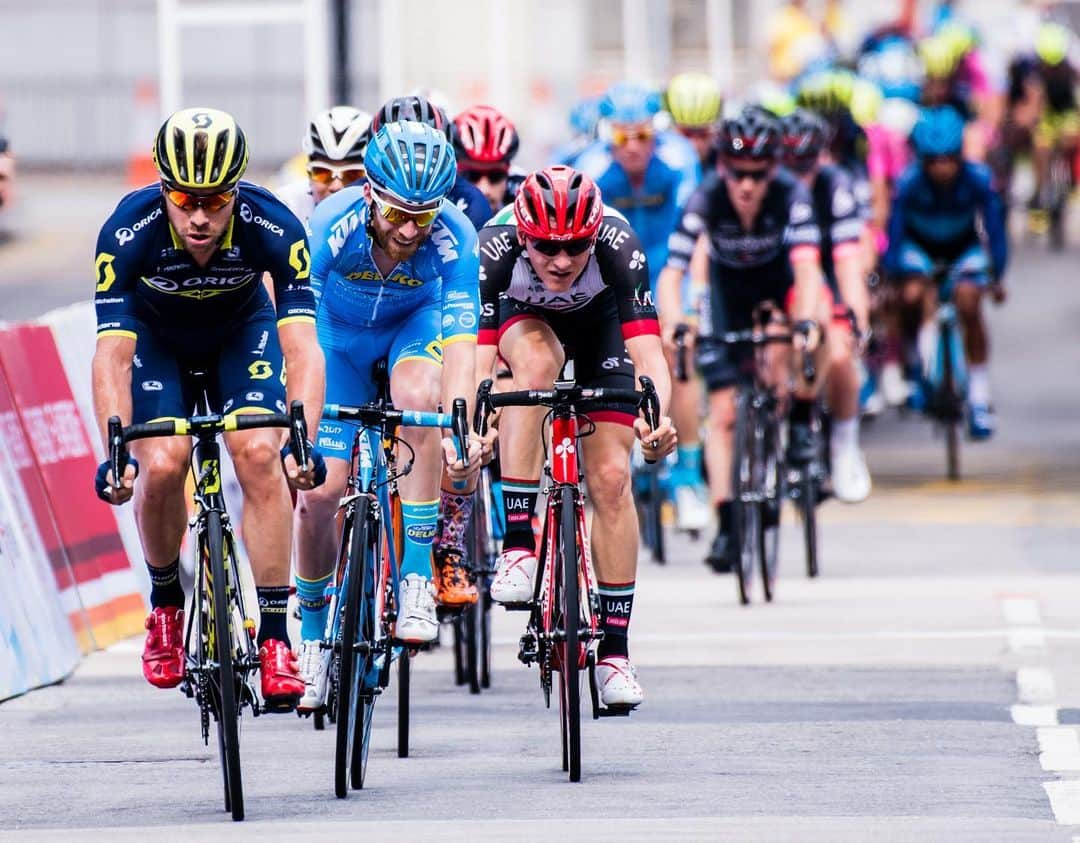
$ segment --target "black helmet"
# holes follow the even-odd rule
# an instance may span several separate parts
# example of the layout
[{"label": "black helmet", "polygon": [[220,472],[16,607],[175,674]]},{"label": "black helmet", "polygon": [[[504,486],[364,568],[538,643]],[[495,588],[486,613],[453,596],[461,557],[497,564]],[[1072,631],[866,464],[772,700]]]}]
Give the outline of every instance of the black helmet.
[{"label": "black helmet", "polygon": [[449,135],[449,120],[444,110],[423,97],[414,95],[391,98],[378,109],[371,121],[370,131],[373,136],[383,124],[404,121],[410,121],[424,123]]},{"label": "black helmet", "polygon": [[718,147],[721,155],[728,158],[756,161],[771,161],[776,159],[780,148],[781,134],[779,122],[769,111],[757,106],[748,106],[737,117],[725,119],[722,123]]},{"label": "black helmet", "polygon": [[827,148],[831,135],[830,128],[824,119],[814,112],[803,108],[798,108],[781,120],[782,132],[782,159],[785,164],[797,170],[805,170],[814,164],[822,151]]}]

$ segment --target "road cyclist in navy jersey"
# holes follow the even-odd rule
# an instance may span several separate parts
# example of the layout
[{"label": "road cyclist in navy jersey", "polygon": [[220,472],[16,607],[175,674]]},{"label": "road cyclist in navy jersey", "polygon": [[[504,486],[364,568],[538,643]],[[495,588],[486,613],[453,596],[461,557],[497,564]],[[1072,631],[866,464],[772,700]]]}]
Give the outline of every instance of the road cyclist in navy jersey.
[{"label": "road cyclist in navy jersey", "polygon": [[[452,141],[453,127],[444,109],[422,96],[415,94],[389,99],[374,115],[369,133],[373,134],[385,123],[406,120],[424,123],[440,131]],[[492,212],[488,201],[483,192],[459,172],[446,199],[465,214],[476,230],[482,227],[490,217]]]},{"label": "road cyclist in navy jersey", "polygon": [[831,330],[836,332],[835,341],[830,342],[827,399],[831,422],[830,462],[833,492],[839,500],[852,503],[864,500],[870,493],[871,479],[859,442],[859,400],[860,380],[857,365],[859,350],[858,335],[868,325],[869,297],[860,244],[865,226],[860,215],[850,176],[837,165],[821,161],[829,139],[829,126],[819,115],[804,109],[797,109],[782,119],[782,164],[809,188],[821,237],[819,252],[822,269],[834,302]]},{"label": "road cyclist in navy jersey", "polygon": [[[723,122],[720,134],[720,171],[709,174],[692,196],[671,239],[668,261],[659,281],[659,299],[664,341],[670,346],[683,313],[682,280],[697,250],[707,253],[708,291],[703,303],[696,344],[696,359],[709,393],[706,450],[710,491],[719,519],[719,531],[705,562],[718,572],[729,572],[737,551],[732,545],[731,450],[735,419],[734,386],[745,358],[743,349],[731,349],[709,338],[752,327],[756,308],[767,301],[775,305],[774,318],[785,312],[794,330],[796,349],[805,348],[816,353],[818,371],[824,371],[822,335],[832,316],[831,300],[819,262],[820,234],[808,188],[778,164],[781,142],[780,124],[762,109],[749,109]],[[815,388],[795,377],[792,355],[780,345],[771,347],[768,377],[783,398],[788,382],[796,381],[790,406],[788,460],[805,465],[817,456],[810,426]]]},{"label": "road cyclist in navy jersey", "polygon": [[[377,397],[371,369],[378,360],[388,359],[392,401],[403,409],[431,411],[475,392],[475,352],[479,317],[477,238],[472,224],[447,198],[456,176],[455,154],[443,132],[418,121],[383,122],[372,136],[365,154],[366,185],[342,191],[319,206],[311,220],[313,286],[316,294],[318,335],[327,359],[327,402],[357,405]],[[466,462],[459,461],[450,440],[442,441],[438,430],[407,427],[400,435],[416,455],[411,473],[399,479],[404,536],[395,634],[403,641],[422,645],[438,637],[437,603],[462,608],[478,599],[461,550],[480,462],[481,442],[473,440]],[[302,628],[301,666],[307,686],[300,710],[314,710],[324,704],[329,651],[320,648],[326,620],[325,596],[337,551],[334,517],[347,476],[355,424],[323,421],[317,440],[326,455],[328,482],[320,489],[300,495],[297,586]],[[433,577],[432,556],[440,507],[440,484],[444,528]]]},{"label": "road cyclist in navy jersey", "polygon": [[[599,105],[603,129],[602,138],[580,154],[574,165],[594,180],[608,205],[622,214],[640,240],[649,273],[651,294],[655,296],[657,278],[666,261],[669,237],[683,207],[702,176],[698,153],[688,139],[674,131],[658,131],[657,118],[663,104],[658,93],[635,83],[619,83],[609,88]],[[672,415],[681,440],[670,478],[671,493],[675,501],[677,524],[681,529],[696,531],[706,528],[710,516],[701,479],[702,448],[699,434],[701,394],[697,382],[673,382]],[[691,319],[696,308],[689,282],[684,299],[687,319]],[[675,360],[668,361],[674,371]]]},{"label": "road cyclist in navy jersey", "polygon": [[[905,339],[908,343],[908,367],[918,407],[925,392],[922,375],[933,343],[934,317],[938,292],[929,285],[935,262],[947,262],[950,267],[944,292],[954,302],[963,333],[968,370],[968,428],[972,440],[988,439],[995,431],[988,364],[989,339],[981,305],[987,291],[998,304],[1005,300],[1003,276],[1009,254],[1003,204],[993,185],[989,168],[963,159],[964,120],[948,105],[924,109],[910,136],[917,159],[899,178],[889,220],[889,245],[884,260],[885,269],[901,283]],[[979,228],[985,231],[985,246]]]},{"label": "road cyclist in navy jersey", "polygon": [[[596,674],[603,705],[638,705],[644,697],[628,652],[628,633],[636,579],[638,532],[630,479],[630,453],[635,437],[661,458],[675,448],[676,436],[667,413],[671,384],[659,337],[655,311],[648,293],[648,271],[641,243],[623,216],[603,204],[601,193],[588,175],[558,164],[528,175],[515,200],[482,229],[480,238],[482,318],[477,372],[490,373],[497,352],[510,364],[514,389],[551,389],[568,359],[574,361],[573,377],[580,386],[634,389],[635,374],[652,377],[660,398],[662,420],[652,432],[633,406],[614,404],[589,412],[596,431],[582,440],[593,519],[592,550],[601,601],[600,618],[603,631]],[[538,559],[531,519],[538,495],[543,461],[542,408],[505,407],[501,412],[499,433],[506,534],[490,591],[494,601],[519,604],[533,598]]]},{"label": "road cyclist in navy jersey", "polygon": [[488,105],[474,105],[455,116],[452,126],[452,135],[457,155],[459,174],[482,192],[487,199],[493,214],[514,200],[517,190],[524,179],[525,172],[512,169],[512,162],[517,153],[520,141],[518,133],[513,123],[500,110]]},{"label": "road cyclist in navy jersey", "polygon": [[306,178],[295,180],[281,186],[275,193],[305,225],[319,202],[341,189],[361,182],[364,177],[363,156],[372,115],[350,106],[336,106],[319,112],[310,122],[303,143],[303,150],[307,157]]},{"label": "road cyclist in navy jersey", "polygon": [[[268,190],[241,180],[249,157],[245,136],[230,114],[210,108],[190,108],[175,113],[162,125],[154,144],[154,159],[161,181],[126,195],[100,231],[96,262],[97,345],[93,360],[94,409],[106,442],[108,417],[118,415],[125,425],[188,415],[197,399],[187,373],[193,369],[205,371],[212,404],[221,413],[287,413],[287,400],[302,399],[311,430],[317,426],[323,400],[324,360],[315,335],[315,302],[309,285],[310,259],[303,225]],[[262,694],[269,709],[291,709],[304,691],[286,627],[292,531],[289,485],[298,490],[312,489],[326,472],[317,450],[308,466],[298,467],[289,455],[281,472],[282,431],[262,429],[224,434],[244,497],[242,534],[251,562],[260,608],[258,636]],[[176,687],[184,678],[183,610],[185,596],[179,579],[179,554],[188,519],[184,490],[191,450],[188,437],[146,439],[131,444],[133,456],[119,490],[114,490],[108,461],[99,466],[95,489],[106,502],[119,505],[132,498],[151,583],[151,606],[143,655],[143,676],[156,687]],[[263,273],[273,277],[274,304],[263,285]]]}]

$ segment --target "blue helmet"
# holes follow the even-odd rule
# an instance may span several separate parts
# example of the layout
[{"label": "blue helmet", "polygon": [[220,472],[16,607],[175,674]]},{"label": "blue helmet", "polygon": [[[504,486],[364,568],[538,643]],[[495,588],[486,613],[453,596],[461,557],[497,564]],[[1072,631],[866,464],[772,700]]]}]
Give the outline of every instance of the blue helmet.
[{"label": "blue helmet", "polygon": [[426,205],[444,198],[453,187],[457,174],[456,158],[453,147],[443,132],[426,124],[412,121],[399,121],[383,124],[373,136],[365,151],[364,164],[369,182],[380,191],[391,195],[409,205]]},{"label": "blue helmet", "polygon": [[961,153],[963,144],[964,122],[956,110],[949,106],[937,106],[923,110],[910,135],[910,142],[915,152],[919,157],[957,155]]},{"label": "blue helmet", "polygon": [[570,109],[569,122],[572,130],[579,135],[595,136],[597,124],[600,118],[600,96],[592,96],[579,101]]},{"label": "blue helmet", "polygon": [[600,116],[616,123],[637,123],[649,121],[663,108],[659,92],[634,83],[624,82],[615,84],[606,91],[599,104]]}]

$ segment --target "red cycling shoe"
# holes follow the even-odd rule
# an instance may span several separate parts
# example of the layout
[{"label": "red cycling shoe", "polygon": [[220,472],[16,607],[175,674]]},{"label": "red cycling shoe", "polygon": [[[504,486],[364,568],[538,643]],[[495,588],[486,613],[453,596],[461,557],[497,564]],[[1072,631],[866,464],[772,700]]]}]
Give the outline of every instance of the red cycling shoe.
[{"label": "red cycling shoe", "polygon": [[183,639],[183,609],[176,607],[156,607],[145,620],[147,635],[142,656],[144,676],[149,683],[159,688],[174,688],[184,679],[185,668],[185,659]]},{"label": "red cycling shoe", "polygon": [[266,709],[278,711],[293,711],[305,690],[304,682],[299,672],[297,659],[287,644],[279,640],[269,639],[263,643],[259,651],[262,695]]}]

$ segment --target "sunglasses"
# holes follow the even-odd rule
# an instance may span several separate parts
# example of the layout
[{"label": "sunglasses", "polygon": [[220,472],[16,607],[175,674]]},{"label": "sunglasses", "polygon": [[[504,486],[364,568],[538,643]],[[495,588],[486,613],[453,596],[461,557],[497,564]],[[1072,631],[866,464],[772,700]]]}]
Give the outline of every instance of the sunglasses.
[{"label": "sunglasses", "polygon": [[579,256],[593,246],[593,238],[580,238],[566,241],[546,240],[531,240],[532,245],[535,250],[548,257],[554,257],[563,252],[572,257]]},{"label": "sunglasses", "polygon": [[184,191],[166,188],[163,192],[171,203],[185,211],[193,211],[198,208],[202,208],[211,213],[221,210],[236,196],[235,188],[215,194],[192,194]]},{"label": "sunglasses", "polygon": [[397,206],[380,197],[373,189],[371,194],[380,215],[392,225],[399,226],[411,221],[421,228],[425,228],[431,226],[441,211],[441,205],[434,208],[422,210],[411,210]]},{"label": "sunglasses", "polygon": [[960,159],[960,155],[953,155],[947,154],[945,155],[928,155],[923,158],[926,165],[929,165],[945,163],[957,163]]},{"label": "sunglasses", "polygon": [[783,162],[788,169],[801,174],[809,173],[818,164],[818,158],[815,154],[810,156],[785,156]]},{"label": "sunglasses", "polygon": [[650,128],[645,128],[627,129],[616,126],[611,127],[611,142],[616,146],[623,146],[633,140],[648,141],[654,138],[655,134],[654,130]]},{"label": "sunglasses", "polygon": [[737,168],[733,166],[725,164],[726,177],[737,184],[745,179],[748,179],[755,183],[760,183],[769,179],[772,174],[772,167],[759,170],[750,170]]},{"label": "sunglasses", "polygon": [[338,169],[319,164],[308,164],[307,172],[311,180],[321,185],[328,185],[335,179],[340,180],[344,186],[349,186],[364,178],[366,173],[363,166],[345,167]]},{"label": "sunglasses", "polygon": [[707,139],[712,138],[715,134],[715,129],[712,127],[679,127],[679,132],[688,139]]},{"label": "sunglasses", "polygon": [[475,185],[479,182],[481,178],[486,178],[491,184],[495,185],[500,184],[507,180],[508,176],[508,171],[499,169],[493,170],[463,169],[459,171],[466,180]]}]

